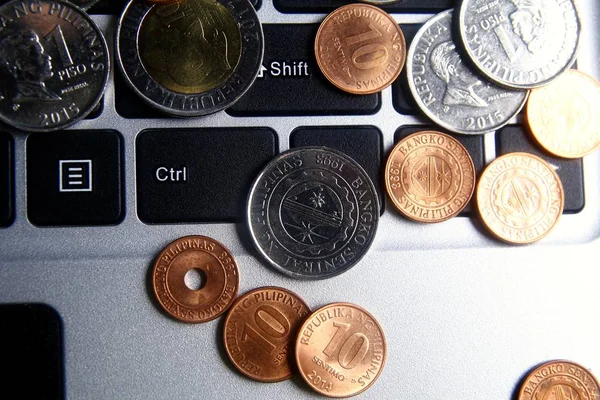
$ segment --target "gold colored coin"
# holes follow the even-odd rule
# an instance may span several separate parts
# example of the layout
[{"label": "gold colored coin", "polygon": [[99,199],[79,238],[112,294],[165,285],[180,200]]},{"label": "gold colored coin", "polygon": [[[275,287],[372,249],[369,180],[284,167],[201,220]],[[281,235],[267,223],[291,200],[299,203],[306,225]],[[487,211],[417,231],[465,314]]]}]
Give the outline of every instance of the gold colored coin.
[{"label": "gold colored coin", "polygon": [[600,398],[600,387],[598,381],[587,369],[580,365],[573,362],[562,360],[555,360],[543,364],[535,368],[526,378],[520,389],[519,393],[518,400],[576,400],[594,400]]},{"label": "gold colored coin", "polygon": [[591,77],[577,70],[569,70],[549,84],[531,91],[526,110],[527,123],[531,132],[540,145],[552,154],[566,158],[580,158],[600,148],[600,83]]},{"label": "gold colored coin", "polygon": [[263,382],[278,382],[288,379],[292,376],[293,354],[294,345],[299,326],[310,312],[309,306],[296,294],[283,288],[273,287],[263,287],[251,291],[238,298],[231,308],[225,320],[224,333],[225,349],[231,361],[238,370],[251,379]]},{"label": "gold colored coin", "polygon": [[381,374],[385,363],[387,350],[383,329],[372,315],[359,306],[347,303],[334,303],[323,307],[311,314],[301,326],[296,342],[295,356],[300,374],[312,389],[325,396],[338,398],[354,396],[370,388]]},{"label": "gold colored coin", "polygon": [[[165,311],[175,318],[183,322],[196,323],[205,322],[215,319],[226,311],[234,301],[237,294],[239,283],[238,267],[231,253],[220,243],[211,238],[203,236],[187,236],[176,240],[165,247],[158,256],[154,264],[152,280],[154,292],[158,301]],[[190,288],[186,282],[186,276],[192,270],[205,277],[205,286],[197,288]]]},{"label": "gold colored coin", "polygon": [[404,65],[406,58],[406,42],[402,31],[392,17],[377,7],[365,4],[350,4],[341,7],[329,14],[321,24],[316,37],[315,46],[316,59],[321,70],[330,82],[342,90],[354,94],[370,94],[378,92],[387,87],[398,77]]},{"label": "gold colored coin", "polygon": [[475,187],[475,168],[471,157],[465,148],[454,138],[444,133],[433,131],[421,131],[413,134],[403,139],[392,149],[386,165],[385,176],[386,190],[398,210],[407,217],[415,221],[431,223],[444,221],[455,216],[467,205],[471,198]]},{"label": "gold colored coin", "polygon": [[220,2],[212,0],[187,0],[183,2],[163,1],[153,7],[143,19],[139,33],[139,51],[142,62],[149,75],[159,84],[174,92],[185,94],[195,94],[209,91],[217,87],[229,78],[240,60],[242,48],[240,29],[232,13]]},{"label": "gold colored coin", "polygon": [[509,153],[494,160],[484,171],[480,178],[477,188],[477,206],[484,224],[495,237],[508,243],[521,244],[532,243],[548,235],[558,222],[564,207],[564,190],[560,179],[552,167],[542,159],[529,153]]}]

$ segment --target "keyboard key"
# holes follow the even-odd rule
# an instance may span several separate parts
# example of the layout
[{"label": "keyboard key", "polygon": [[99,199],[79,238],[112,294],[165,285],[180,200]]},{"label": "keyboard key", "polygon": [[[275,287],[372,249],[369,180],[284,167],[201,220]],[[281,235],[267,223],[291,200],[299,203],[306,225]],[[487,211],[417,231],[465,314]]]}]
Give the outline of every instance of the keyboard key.
[{"label": "keyboard key", "polygon": [[326,146],[340,151],[348,155],[363,167],[373,182],[379,195],[381,213],[383,213],[384,207],[383,199],[384,193],[381,186],[382,177],[381,176],[382,142],[382,134],[376,127],[340,127],[301,127],[292,132],[290,139],[290,147],[315,146]]},{"label": "keyboard key", "polygon": [[[274,0],[275,7],[282,12],[299,12],[303,13],[314,12],[328,12],[334,9],[342,6],[348,4],[348,0]],[[419,12],[436,13],[451,8],[455,6],[455,0],[402,0],[398,2],[380,7],[389,12],[410,12],[421,13]]]},{"label": "keyboard key", "polygon": [[585,202],[584,197],[583,168],[583,163],[581,159],[562,159],[545,153],[535,141],[519,126],[507,126],[497,134],[496,139],[497,150],[498,156],[513,152],[524,152],[531,153],[540,157],[552,165],[561,179],[565,194],[565,204],[563,213],[576,213],[582,210]]},{"label": "keyboard key", "polygon": [[[392,84],[392,95],[394,107],[399,113],[407,115],[417,115],[421,113],[419,108],[410,90],[405,65],[398,79]],[[420,24],[401,24],[401,28],[404,34],[407,46],[407,50],[409,48],[415,35],[422,25]]]},{"label": "keyboard key", "polygon": [[[436,126],[415,125],[413,126],[403,126],[397,130],[394,137],[395,143],[415,132],[426,130],[433,130],[442,132],[448,134],[459,141],[466,149],[472,158],[475,169],[476,176],[479,176],[485,167],[484,152],[484,143],[482,135],[466,135],[456,134]],[[459,215],[460,216],[470,216],[474,208],[474,196],[471,200]]]},{"label": "keyboard key", "polygon": [[13,223],[13,201],[14,193],[13,185],[14,173],[13,150],[13,141],[11,136],[4,132],[0,132],[0,227],[6,227]]},{"label": "keyboard key", "polygon": [[318,26],[314,24],[276,25],[263,25],[265,40],[265,52],[262,70],[254,84],[246,94],[226,112],[235,116],[272,115],[344,115],[371,114],[377,112],[380,106],[380,94],[358,96],[346,93],[332,85],[319,70],[314,54],[314,42]]},{"label": "keyboard key", "polygon": [[138,216],[143,222],[150,223],[206,222],[225,222],[240,221],[244,218],[247,197],[252,183],[263,167],[277,154],[278,146],[276,133],[269,128],[215,128],[213,129],[196,129],[174,130],[155,129],[143,131],[138,137],[136,144],[137,159],[136,163]]},{"label": "keyboard key", "polygon": [[30,221],[35,225],[49,226],[111,225],[120,223],[124,215],[122,156],[122,138],[118,132],[109,130],[80,130],[49,133],[31,134],[27,140],[27,213]]}]

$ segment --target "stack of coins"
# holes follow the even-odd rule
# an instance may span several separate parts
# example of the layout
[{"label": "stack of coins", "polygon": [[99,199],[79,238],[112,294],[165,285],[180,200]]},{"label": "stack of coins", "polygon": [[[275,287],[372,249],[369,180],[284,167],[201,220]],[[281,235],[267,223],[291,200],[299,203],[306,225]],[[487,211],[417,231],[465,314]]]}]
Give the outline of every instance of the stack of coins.
[{"label": "stack of coins", "polygon": [[0,14],[3,22],[0,30],[0,120],[22,131],[43,132],[64,129],[85,118],[99,103],[106,87],[110,68],[110,58],[107,44],[101,31],[81,7],[90,7],[95,1],[77,1],[73,3],[61,0],[51,1],[42,0],[34,2],[10,1],[0,6]]}]

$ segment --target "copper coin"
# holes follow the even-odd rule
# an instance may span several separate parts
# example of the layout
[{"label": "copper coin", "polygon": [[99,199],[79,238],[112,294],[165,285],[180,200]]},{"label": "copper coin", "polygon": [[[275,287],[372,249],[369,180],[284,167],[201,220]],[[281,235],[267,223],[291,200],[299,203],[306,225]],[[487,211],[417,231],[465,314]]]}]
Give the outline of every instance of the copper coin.
[{"label": "copper coin", "polygon": [[587,369],[582,366],[572,362],[563,360],[555,360],[543,364],[534,369],[526,378],[520,389],[518,400],[587,400],[600,399],[600,387],[598,381]]},{"label": "copper coin", "polygon": [[293,292],[277,287],[263,287],[251,291],[238,298],[231,308],[225,320],[224,337],[225,348],[230,359],[236,368],[249,378],[263,382],[277,382],[289,379],[292,375],[292,351],[299,326],[310,312],[309,308],[303,300]]},{"label": "copper coin", "polygon": [[361,307],[347,303],[334,303],[323,307],[312,313],[301,326],[296,343],[295,355],[300,374],[312,389],[325,396],[338,398],[356,395],[370,388],[381,374],[385,363],[387,350],[383,329],[372,315]]},{"label": "copper coin", "polygon": [[459,141],[444,133],[433,131],[421,131],[413,134],[403,139],[392,149],[386,165],[385,176],[386,190],[398,210],[407,217],[415,221],[431,223],[444,221],[453,217],[463,210],[470,200],[475,189],[475,168],[471,157],[466,149],[461,145]]},{"label": "copper coin", "polygon": [[511,243],[520,244],[532,243],[548,235],[557,223],[562,213],[564,206],[564,191],[560,178],[549,164],[539,157],[526,153],[510,153],[496,159],[485,169],[480,178],[477,189],[477,205],[484,224],[494,236],[501,240]]},{"label": "copper coin", "polygon": [[600,148],[600,84],[593,78],[577,70],[569,70],[546,86],[532,90],[527,104],[526,115],[530,131],[541,146],[554,155],[566,158],[577,158],[582,157]]},{"label": "copper coin", "polygon": [[315,41],[315,50],[317,62],[321,70],[330,82],[342,90],[354,94],[370,94],[378,92],[387,87],[398,77],[404,65],[406,58],[406,43],[402,30],[392,17],[377,7],[365,4],[348,4],[337,9],[327,16],[320,26]]},{"label": "copper coin", "polygon": [[[238,267],[230,251],[214,239],[203,236],[187,236],[174,241],[164,248],[158,256],[154,265],[152,281],[155,295],[164,310],[180,321],[195,323],[206,322],[216,318],[227,310],[234,301],[237,294],[239,283]],[[188,287],[186,283],[186,275],[192,270],[205,277],[205,285],[197,289]]]}]

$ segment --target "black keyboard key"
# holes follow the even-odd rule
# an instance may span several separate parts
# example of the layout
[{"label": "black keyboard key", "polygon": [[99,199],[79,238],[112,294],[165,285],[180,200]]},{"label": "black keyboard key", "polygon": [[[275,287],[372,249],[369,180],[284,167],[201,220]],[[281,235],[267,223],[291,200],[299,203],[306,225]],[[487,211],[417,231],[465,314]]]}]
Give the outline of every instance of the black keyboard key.
[{"label": "black keyboard key", "polygon": [[[328,12],[344,5],[348,4],[348,0],[274,0],[275,7],[282,12]],[[425,12],[429,13],[438,12],[455,7],[455,0],[401,0],[393,4],[382,6],[380,7],[389,12]]]},{"label": "black keyboard key", "polygon": [[13,208],[14,188],[13,184],[14,178],[13,144],[12,136],[4,132],[0,132],[0,227],[4,227],[8,226],[13,222],[14,214]]},{"label": "black keyboard key", "polygon": [[265,51],[262,72],[248,92],[226,112],[234,116],[275,115],[341,115],[374,114],[380,107],[380,94],[358,96],[343,92],[328,81],[320,71],[314,57],[314,40],[319,26],[315,24],[302,24],[270,25],[263,25],[265,40]]},{"label": "black keyboard key", "polygon": [[136,144],[137,159],[136,163],[138,215],[143,222],[151,223],[206,222],[227,222],[243,220],[248,193],[252,183],[262,168],[277,154],[278,146],[276,133],[269,128],[216,128],[212,129],[195,129],[173,130],[154,129],[144,131],[138,136]]},{"label": "black keyboard key", "polygon": [[[396,143],[411,134],[419,131],[428,130],[433,130],[442,132],[448,134],[459,141],[466,149],[472,158],[476,174],[476,176],[479,176],[485,167],[484,150],[484,141],[482,135],[462,135],[453,133],[435,126],[413,125],[415,126],[403,126],[396,131],[394,139]],[[459,215],[460,216],[469,216],[474,209],[475,199],[475,192],[471,200]]]},{"label": "black keyboard key", "polygon": [[368,126],[362,127],[340,127],[301,127],[292,132],[290,139],[290,147],[315,146],[326,146],[340,151],[346,154],[359,163],[367,173],[373,182],[379,194],[381,214],[383,211],[383,199],[385,194],[382,190],[381,164],[383,148],[382,145],[382,134],[377,128]]},{"label": "black keyboard key", "polygon": [[122,138],[118,132],[110,130],[78,130],[49,133],[38,133],[30,135],[27,142],[27,213],[30,221],[34,224],[42,226],[61,226],[106,225],[118,224],[124,216],[124,201],[122,161]]},{"label": "black keyboard key", "polygon": [[[405,66],[400,75],[392,85],[392,95],[394,107],[399,113],[407,115],[415,115],[420,114],[420,110],[410,90],[407,77],[406,66]],[[407,45],[407,49],[409,48],[417,32],[422,25],[420,24],[400,24],[401,28],[404,34]]]},{"label": "black keyboard key", "polygon": [[60,316],[53,308],[40,304],[6,304],[0,306],[0,361],[3,365],[2,370],[0,397],[6,399],[49,399],[56,400],[65,398],[64,387],[64,373],[63,328]]},{"label": "black keyboard key", "polygon": [[500,131],[496,136],[497,152],[498,156],[514,152],[527,152],[539,156],[553,166],[560,178],[564,189],[565,197],[564,213],[577,213],[583,209],[585,202],[583,175],[583,163],[581,159],[564,159],[552,156],[544,152],[538,144],[519,126],[507,126]]}]

